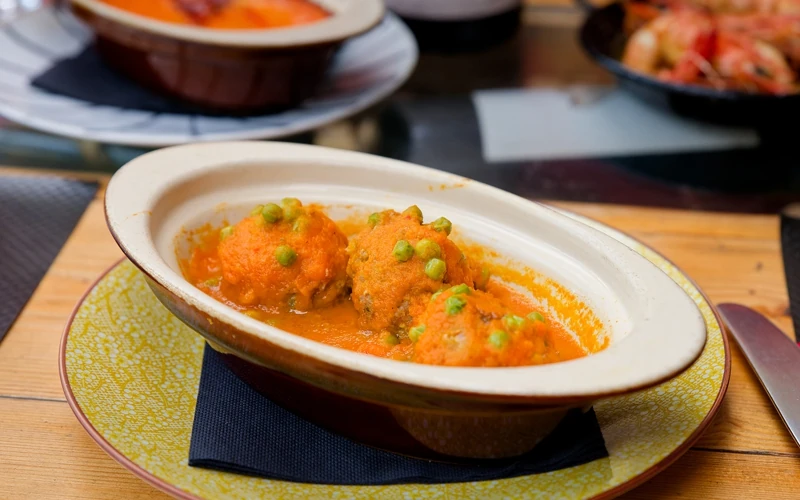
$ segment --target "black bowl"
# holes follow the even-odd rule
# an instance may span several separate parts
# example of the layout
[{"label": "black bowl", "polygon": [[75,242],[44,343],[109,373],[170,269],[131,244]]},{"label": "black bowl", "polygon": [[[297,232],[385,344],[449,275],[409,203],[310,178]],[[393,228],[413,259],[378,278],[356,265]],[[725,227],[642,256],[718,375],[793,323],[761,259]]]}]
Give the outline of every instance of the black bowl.
[{"label": "black bowl", "polygon": [[733,91],[722,91],[704,87],[668,83],[633,71],[624,66],[620,60],[625,41],[623,26],[625,13],[622,4],[614,3],[604,7],[591,10],[580,32],[580,41],[585,51],[598,63],[617,77],[620,86],[644,101],[683,116],[712,123],[756,127],[762,130],[780,130],[779,122],[796,115],[800,110],[800,94],[779,95],[757,94]]}]

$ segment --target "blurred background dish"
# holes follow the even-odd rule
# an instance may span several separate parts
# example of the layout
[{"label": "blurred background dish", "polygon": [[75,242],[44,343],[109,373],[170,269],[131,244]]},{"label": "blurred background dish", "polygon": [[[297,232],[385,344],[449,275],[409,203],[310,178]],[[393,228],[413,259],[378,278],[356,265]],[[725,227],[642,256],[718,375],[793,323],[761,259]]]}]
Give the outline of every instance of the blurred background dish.
[{"label": "blurred background dish", "polygon": [[[227,22],[211,22],[224,13],[225,6],[218,7],[219,13],[207,15],[208,21],[193,23],[168,22],[160,19],[182,19],[180,10],[156,9],[157,3],[148,3],[152,9],[124,10],[101,0],[72,0],[72,11],[94,30],[96,50],[106,64],[146,87],[198,106],[203,109],[237,114],[263,110],[273,110],[295,106],[315,94],[323,80],[337,48],[347,39],[367,31],[379,23],[384,11],[383,0],[349,0],[338,2],[320,2],[316,5],[331,13],[325,19],[271,29],[253,29],[268,22],[246,22],[248,17],[231,15]],[[155,17],[148,17],[137,12],[148,13]],[[232,29],[235,25],[249,29]],[[197,0],[192,5],[205,5]]]},{"label": "blurred background dish", "polygon": [[[83,100],[40,90],[31,83],[59,61],[87,50],[91,43],[91,33],[66,10],[53,8],[45,8],[14,23],[13,30],[6,30],[0,38],[0,86],[3,90],[0,100],[0,114],[14,121],[39,130],[79,139],[139,146],[158,146],[210,140],[271,138],[300,133],[357,113],[391,94],[407,79],[416,65],[418,51],[412,34],[393,14],[387,14],[381,24],[368,32],[345,42],[333,58],[327,77],[316,95],[295,108],[267,115],[244,117],[204,114],[191,108],[152,107],[148,109],[136,106],[111,105]],[[97,85],[97,76],[78,73],[76,86]],[[106,70],[88,64],[89,69]],[[329,21],[322,21],[315,24],[321,26]]]},{"label": "blurred background dish", "polygon": [[734,2],[723,0],[626,0],[621,3],[625,11],[624,32],[626,39],[621,61],[628,68],[664,81],[724,90],[779,95],[795,93],[798,89],[795,71],[800,65],[800,45],[796,42],[800,32],[800,17],[794,11],[800,11],[800,3],[795,0],[776,2],[769,0],[746,0]]},{"label": "blurred background dish", "polygon": [[626,31],[626,10],[623,3],[613,3],[591,11],[580,30],[580,40],[585,51],[598,63],[616,76],[620,87],[652,104],[682,115],[710,122],[754,126],[760,129],[774,129],[776,117],[788,116],[800,110],[800,95],[793,93],[783,93],[773,94],[765,92],[724,89],[665,80],[635,70],[623,64],[622,59],[627,40]]}]

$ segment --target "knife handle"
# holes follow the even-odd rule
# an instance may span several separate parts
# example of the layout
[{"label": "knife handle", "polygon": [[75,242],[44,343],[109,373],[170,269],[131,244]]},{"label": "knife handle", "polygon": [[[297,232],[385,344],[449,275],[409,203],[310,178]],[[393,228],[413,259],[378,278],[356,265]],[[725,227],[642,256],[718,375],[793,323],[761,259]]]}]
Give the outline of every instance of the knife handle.
[{"label": "knife handle", "polygon": [[800,204],[796,203],[787,206],[781,211],[780,220],[781,246],[789,299],[790,310],[794,328],[795,340],[800,342]]}]

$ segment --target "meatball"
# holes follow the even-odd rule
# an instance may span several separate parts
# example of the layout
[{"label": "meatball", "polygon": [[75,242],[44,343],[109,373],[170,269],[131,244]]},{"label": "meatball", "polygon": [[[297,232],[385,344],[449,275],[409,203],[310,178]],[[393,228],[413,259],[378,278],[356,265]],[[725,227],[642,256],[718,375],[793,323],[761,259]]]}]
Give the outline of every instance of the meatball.
[{"label": "meatball", "polygon": [[413,316],[421,313],[433,293],[452,283],[466,283],[473,286],[473,273],[467,258],[449,238],[451,224],[447,219],[441,218],[428,224],[423,224],[423,216],[418,207],[412,206],[401,214],[391,210],[373,214],[369,218],[370,227],[364,230],[353,239],[348,247],[349,259],[347,272],[352,286],[352,300],[364,328],[373,331],[389,331],[402,337],[411,325]]},{"label": "meatball", "polygon": [[272,203],[257,207],[239,223],[221,230],[218,252],[223,281],[221,285],[223,293],[237,303],[246,306],[286,307],[300,311],[329,305],[346,293],[347,239],[330,218],[314,207],[303,207],[299,200],[287,197],[279,205]]},{"label": "meatball", "polygon": [[415,347],[413,361],[426,364],[457,366],[484,366],[488,367],[529,365],[541,362],[547,340],[547,328],[543,316],[535,311],[526,318],[514,315],[499,300],[484,292],[472,289],[463,283],[434,296],[423,313],[417,318],[417,325],[408,330]]}]

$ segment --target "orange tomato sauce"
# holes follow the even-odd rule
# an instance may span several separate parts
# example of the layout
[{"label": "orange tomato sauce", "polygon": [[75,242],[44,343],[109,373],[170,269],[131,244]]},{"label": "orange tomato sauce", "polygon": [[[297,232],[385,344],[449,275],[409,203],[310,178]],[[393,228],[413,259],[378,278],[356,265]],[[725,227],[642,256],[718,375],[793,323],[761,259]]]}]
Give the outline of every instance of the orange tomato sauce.
[{"label": "orange tomato sauce", "polygon": [[218,29],[258,29],[286,27],[318,22],[332,15],[319,5],[308,0],[102,0],[107,4],[129,12],[157,20],[172,23],[194,25]]},{"label": "orange tomato sauce", "polygon": [[[282,304],[250,306],[238,303],[230,297],[237,295],[219,284],[220,268],[218,249],[220,241],[220,228],[207,225],[181,236],[192,242],[189,256],[178,259],[182,273],[188,281],[210,296],[249,316],[286,331],[325,344],[358,352],[404,361],[412,361],[415,345],[408,337],[402,338],[386,333],[375,333],[362,329],[358,314],[348,295],[332,305],[303,312],[294,311]],[[545,316],[545,326],[538,327],[544,349],[529,364],[544,364],[575,359],[603,349],[608,345],[601,321],[570,292],[551,280],[544,278],[530,270],[520,270],[496,263],[496,254],[479,246],[458,242],[459,246],[475,265],[491,271],[491,276],[485,284],[486,292],[501,301],[510,312],[524,318],[534,310]],[[336,222],[345,234],[352,235],[364,226],[363,222],[356,223],[350,219]],[[554,315],[536,306],[528,294],[547,302]],[[567,318],[569,329],[555,317]]]}]

